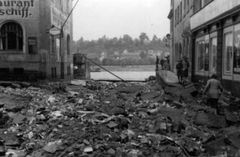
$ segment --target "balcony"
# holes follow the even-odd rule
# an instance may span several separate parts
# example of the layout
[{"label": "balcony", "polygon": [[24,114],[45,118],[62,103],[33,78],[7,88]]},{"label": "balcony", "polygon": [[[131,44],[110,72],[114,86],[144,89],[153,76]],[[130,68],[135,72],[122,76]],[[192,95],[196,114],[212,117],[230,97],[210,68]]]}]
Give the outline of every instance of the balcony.
[{"label": "balcony", "polygon": [[200,26],[218,17],[219,17],[228,11],[229,11],[240,5],[240,1],[238,0],[215,0],[197,12],[192,16],[190,21],[191,23],[191,28],[192,30],[195,29]]}]

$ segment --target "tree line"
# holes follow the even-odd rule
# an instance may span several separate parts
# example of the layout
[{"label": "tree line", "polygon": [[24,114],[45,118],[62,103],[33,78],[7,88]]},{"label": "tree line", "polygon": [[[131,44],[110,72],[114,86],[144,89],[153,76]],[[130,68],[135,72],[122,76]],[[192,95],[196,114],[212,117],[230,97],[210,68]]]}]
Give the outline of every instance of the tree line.
[{"label": "tree line", "polygon": [[[150,39],[148,35],[145,33],[141,33],[138,38],[132,38],[130,35],[126,34],[121,37],[117,38],[118,37],[110,38],[104,36],[96,40],[85,40],[84,38],[80,38],[79,40],[74,42],[73,49],[74,53],[78,53],[87,54],[91,56],[96,56],[91,59],[93,59],[99,63],[104,64],[110,65],[113,64],[120,64],[118,65],[126,64],[124,65],[131,64],[153,64],[151,63],[155,61],[154,60],[149,58],[148,55],[149,50],[154,51],[169,52],[170,47],[169,43],[170,39],[168,35],[162,39],[158,37],[155,35]],[[118,55],[122,55],[125,50],[129,53],[134,53],[139,52],[139,56],[141,58],[137,60],[129,59],[124,59],[120,60],[116,56],[116,51]],[[102,60],[99,58],[104,51],[106,57]]]}]

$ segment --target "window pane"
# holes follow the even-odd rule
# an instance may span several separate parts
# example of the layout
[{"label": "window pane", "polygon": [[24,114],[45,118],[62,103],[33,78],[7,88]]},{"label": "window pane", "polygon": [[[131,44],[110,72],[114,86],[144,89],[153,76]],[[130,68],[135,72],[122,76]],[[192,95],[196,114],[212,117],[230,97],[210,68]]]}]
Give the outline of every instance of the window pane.
[{"label": "window pane", "polygon": [[205,47],[205,43],[203,40],[200,44],[199,60],[199,70],[202,71],[204,70],[204,55]]},{"label": "window pane", "polygon": [[196,52],[197,60],[197,64],[196,68],[197,66],[197,71],[203,71],[204,69],[204,51],[205,47],[204,49],[205,46],[204,41],[199,41],[197,42],[196,43]]},{"label": "window pane", "polygon": [[18,37],[18,40],[19,50],[22,50],[23,48],[23,38],[22,37]]},{"label": "window pane", "polygon": [[193,1],[194,3],[194,12],[196,12],[200,10],[201,8],[201,0],[195,0]]},{"label": "window pane", "polygon": [[3,50],[22,50],[23,48],[23,34],[22,29],[20,25],[14,22],[9,22],[5,24],[1,27],[0,33],[1,31],[0,42],[0,49]]},{"label": "window pane", "polygon": [[235,27],[234,38],[234,56],[233,67],[234,73],[240,73],[240,25],[236,25]]},{"label": "window pane", "polygon": [[205,43],[205,48],[204,53],[205,51],[204,56],[204,62],[203,60],[204,64],[204,69],[205,71],[209,71],[209,40],[206,40]]},{"label": "window pane", "polygon": [[231,72],[232,55],[233,37],[232,33],[227,33],[229,34],[225,34],[224,39],[224,72],[227,73]]},{"label": "window pane", "polygon": [[8,49],[11,50],[17,49],[17,38],[16,33],[12,32],[8,32],[7,34],[7,38],[8,40],[7,41],[8,45]]},{"label": "window pane", "polygon": [[212,73],[216,73],[217,63],[217,38],[215,37],[216,38],[212,38],[211,41],[211,47],[210,51],[211,57],[211,66],[210,64],[211,71]]}]

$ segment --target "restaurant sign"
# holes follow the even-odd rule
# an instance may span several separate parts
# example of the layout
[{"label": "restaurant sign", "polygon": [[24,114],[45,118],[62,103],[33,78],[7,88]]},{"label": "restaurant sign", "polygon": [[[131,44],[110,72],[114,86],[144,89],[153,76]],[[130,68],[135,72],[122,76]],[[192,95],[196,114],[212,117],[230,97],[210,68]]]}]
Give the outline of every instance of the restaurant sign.
[{"label": "restaurant sign", "polygon": [[34,8],[36,8],[36,1],[38,0],[0,0],[0,19],[13,18],[23,18],[21,19],[31,18],[33,17],[36,11]]}]

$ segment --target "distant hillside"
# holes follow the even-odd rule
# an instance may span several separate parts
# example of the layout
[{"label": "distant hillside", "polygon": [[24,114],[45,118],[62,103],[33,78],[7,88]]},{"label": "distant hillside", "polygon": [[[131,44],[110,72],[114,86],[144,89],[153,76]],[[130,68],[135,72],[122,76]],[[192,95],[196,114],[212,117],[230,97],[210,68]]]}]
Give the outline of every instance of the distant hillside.
[{"label": "distant hillside", "polygon": [[146,33],[140,33],[139,38],[133,39],[130,35],[125,35],[119,38],[108,38],[105,36],[96,40],[89,41],[82,38],[74,43],[73,48],[74,53],[80,53],[87,54],[88,57],[93,59],[98,62],[104,64],[115,64],[119,65],[126,64],[154,64],[154,59],[156,55],[160,55],[163,53],[170,53],[170,44],[169,46],[170,39],[166,37],[162,39],[155,35],[150,40]]}]

